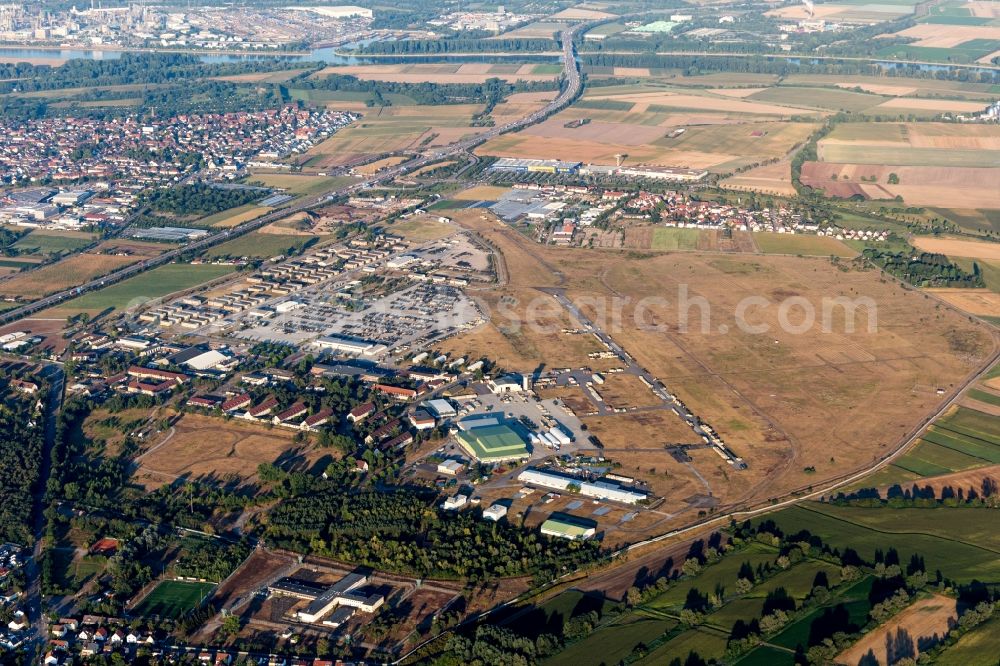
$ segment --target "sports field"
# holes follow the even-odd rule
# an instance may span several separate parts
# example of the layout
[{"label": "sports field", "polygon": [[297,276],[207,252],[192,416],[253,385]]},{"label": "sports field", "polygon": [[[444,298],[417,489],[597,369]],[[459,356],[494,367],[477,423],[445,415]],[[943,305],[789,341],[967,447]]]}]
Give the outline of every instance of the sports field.
[{"label": "sports field", "polygon": [[81,313],[96,314],[109,308],[120,309],[132,307],[149,300],[194,287],[232,272],[235,267],[206,264],[167,264],[97,291],[87,293],[44,312],[46,316],[68,316]]},{"label": "sports field", "polygon": [[177,619],[200,605],[215,587],[215,583],[206,583],[171,580],[163,580],[131,611],[136,615],[147,617],[152,616],[168,619]]}]

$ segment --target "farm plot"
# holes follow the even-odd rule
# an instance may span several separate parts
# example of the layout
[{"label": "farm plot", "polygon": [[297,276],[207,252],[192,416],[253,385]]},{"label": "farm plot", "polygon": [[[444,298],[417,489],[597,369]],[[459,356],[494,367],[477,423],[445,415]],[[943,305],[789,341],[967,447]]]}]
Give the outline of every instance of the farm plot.
[{"label": "farm plot", "polygon": [[45,254],[69,252],[83,248],[92,243],[98,236],[85,232],[34,229],[11,246],[24,253],[33,254]]},{"label": "farm plot", "polygon": [[124,309],[139,305],[149,300],[194,287],[232,272],[234,267],[206,264],[167,264],[97,291],[87,293],[41,313],[45,316],[59,316],[64,317],[81,313],[96,314],[109,308]]},{"label": "farm plot", "polygon": [[254,183],[259,183],[264,186],[282,190],[289,194],[307,196],[336,188],[354,182],[350,177],[330,177],[317,175],[263,172],[255,172],[249,179]]},{"label": "farm plot", "polygon": [[131,611],[136,615],[144,617],[157,617],[165,619],[176,619],[199,606],[211,593],[215,587],[214,583],[193,582],[176,580],[163,580]]},{"label": "farm plot", "polygon": [[480,105],[460,105],[379,107],[367,111],[362,119],[309,150],[302,160],[304,166],[317,169],[341,165],[366,157],[388,153],[447,144],[465,135],[484,131],[484,128],[471,128],[472,117],[482,109]]},{"label": "farm plot", "polygon": [[[1000,207],[1000,192],[993,186],[1000,178],[1000,168],[982,168],[955,166],[892,166],[869,164],[848,164],[833,162],[806,162],[802,168],[801,177],[802,183],[825,191],[828,196],[850,197],[857,194],[874,199],[889,199],[899,196],[909,205],[944,206],[960,201],[969,206],[987,208]],[[838,148],[824,150],[824,155],[842,151]],[[971,159],[971,155],[956,155],[955,159]],[[939,149],[928,148],[919,150],[935,151]]]},{"label": "farm plot", "polygon": [[780,196],[795,196],[797,192],[791,181],[791,170],[789,161],[781,161],[753,168],[720,181],[720,186],[727,189],[746,191],[753,191]]},{"label": "farm plot", "polygon": [[837,126],[831,134],[819,142],[818,151],[820,161],[851,164],[963,167],[1000,167],[1000,127],[965,124],[917,123],[844,123]]},{"label": "farm plot", "polygon": [[747,98],[754,101],[765,102],[831,111],[846,111],[855,113],[868,110],[888,101],[885,97],[873,94],[856,92],[834,89],[827,89],[785,86],[778,86],[754,93]]},{"label": "farm plot", "polygon": [[988,666],[992,660],[992,655],[1000,654],[1000,619],[994,618],[963,635],[954,646],[950,647],[934,660],[936,665],[943,666]]},{"label": "farm plot", "polygon": [[262,258],[269,259],[280,255],[285,256],[305,246],[318,237],[314,235],[294,233],[263,233],[259,231],[255,231],[216,246],[208,251],[207,256],[211,258],[221,258],[225,257],[240,258]]},{"label": "farm plot", "polygon": [[55,292],[76,286],[138,261],[142,257],[92,254],[85,253],[72,256],[55,263],[31,271],[20,273],[0,282],[0,295],[28,300],[33,300]]},{"label": "farm plot", "polygon": [[254,204],[246,204],[246,205],[218,213],[200,220],[198,224],[219,228],[229,228],[234,227],[256,218],[272,210],[271,208],[264,206],[258,206]]},{"label": "farm plot", "polygon": [[577,666],[582,663],[588,663],[594,654],[598,654],[609,663],[616,663],[630,654],[635,646],[641,643],[647,644],[658,638],[676,626],[677,622],[669,619],[647,617],[639,613],[631,613],[613,624],[603,627],[544,662],[545,666]]},{"label": "farm plot", "polygon": [[138,458],[140,465],[135,476],[136,481],[149,488],[155,488],[180,478],[218,484],[249,483],[255,480],[258,466],[265,463],[278,465],[285,469],[307,470],[330,453],[316,450],[307,443],[295,443],[293,431],[282,429],[267,430],[256,424],[228,421],[203,415],[187,414],[176,424],[172,436],[168,433]]},{"label": "farm plot", "polygon": [[[966,258],[1000,261],[1000,243],[993,243],[965,240],[956,238],[921,236],[915,236],[912,242],[914,246],[923,251],[944,254],[950,257],[968,257]],[[998,170],[997,179],[993,183],[1000,183],[1000,170]],[[1000,205],[1000,194],[998,194],[998,205]]]},{"label": "farm plot", "polygon": [[901,509],[842,507],[812,503],[807,503],[769,515],[785,533],[806,530],[841,548],[852,547],[869,562],[877,549],[884,549],[891,545],[899,552],[901,561],[908,561],[912,553],[924,556],[928,570],[941,569],[944,575],[959,582],[1000,580],[1000,561],[996,557],[998,537],[985,520],[981,511],[963,508]]},{"label": "farm plot", "polygon": [[491,78],[497,78],[513,81],[546,81],[555,79],[560,72],[538,71],[537,65],[528,65],[511,69],[503,65],[473,64],[392,64],[358,65],[328,67],[316,74],[313,78],[321,78],[333,74],[354,76],[358,79],[407,83],[468,84],[481,83]]}]

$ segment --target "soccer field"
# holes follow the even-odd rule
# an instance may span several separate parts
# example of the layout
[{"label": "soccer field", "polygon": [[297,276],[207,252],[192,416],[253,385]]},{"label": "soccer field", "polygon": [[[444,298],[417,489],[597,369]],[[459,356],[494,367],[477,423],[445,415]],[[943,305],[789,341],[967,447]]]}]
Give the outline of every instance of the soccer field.
[{"label": "soccer field", "polygon": [[215,583],[208,583],[167,580],[159,583],[133,610],[135,615],[146,616],[157,616],[163,618],[176,619],[200,605],[203,600],[210,594],[215,587]]}]

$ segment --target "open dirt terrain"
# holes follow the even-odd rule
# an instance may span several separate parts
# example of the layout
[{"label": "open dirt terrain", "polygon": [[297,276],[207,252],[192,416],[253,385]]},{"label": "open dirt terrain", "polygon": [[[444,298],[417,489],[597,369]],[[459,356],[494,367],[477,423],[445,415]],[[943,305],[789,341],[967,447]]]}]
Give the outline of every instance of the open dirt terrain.
[{"label": "open dirt terrain", "polygon": [[[486,214],[466,217],[460,223],[474,229],[501,251],[502,288],[476,292],[493,316],[490,324],[448,340],[448,352],[501,357],[501,366],[513,370],[592,365],[585,348],[573,349],[568,343],[587,336],[569,336],[523,324],[532,320],[562,326],[568,313],[535,287],[560,287],[636,359],[721,435],[749,463],[749,470],[736,472],[711,451],[694,451],[692,464],[703,474],[716,500],[728,506],[771,496],[864,467],[893,447],[945,398],[936,394],[935,386],[953,386],[984,362],[997,344],[992,330],[894,283],[880,279],[876,271],[836,268],[828,259],[781,256],[703,254],[696,251],[648,253],[540,247]],[[663,449],[662,424],[635,433],[619,445]],[[872,299],[848,318],[843,309],[828,307],[828,327],[821,326],[824,298]],[[786,326],[780,324],[779,305],[787,299],[814,304],[815,324],[801,329],[802,309],[788,308]],[[735,314],[740,303],[751,296],[765,300],[745,313],[745,324],[767,326],[766,334],[741,330]],[[692,493],[689,487],[669,500],[677,503]],[[679,312],[687,312],[690,325],[684,332]],[[872,330],[868,313],[878,314]],[[514,330],[511,322],[516,316],[522,324]],[[866,407],[878,403],[877,415]]]},{"label": "open dirt terrain", "polygon": [[139,467],[134,478],[149,489],[183,478],[236,486],[253,480],[261,463],[272,463],[287,469],[309,469],[330,453],[316,450],[307,444],[298,444],[293,441],[294,431],[283,428],[268,429],[259,424],[195,414],[186,414],[172,429],[167,432],[138,458]]}]

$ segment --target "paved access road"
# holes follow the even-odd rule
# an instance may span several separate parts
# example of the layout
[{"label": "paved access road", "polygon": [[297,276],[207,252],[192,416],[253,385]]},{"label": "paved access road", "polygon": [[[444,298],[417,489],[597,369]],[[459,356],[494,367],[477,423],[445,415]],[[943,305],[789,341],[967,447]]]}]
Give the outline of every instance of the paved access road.
[{"label": "paved access road", "polygon": [[[13,322],[88,292],[100,289],[156,267],[170,263],[186,254],[195,253],[263,227],[296,212],[315,207],[332,197],[346,195],[387,182],[441,159],[463,153],[503,133],[516,130],[537,123],[566,106],[579,94],[581,87],[581,74],[576,58],[573,38],[590,24],[580,24],[564,31],[559,37],[562,44],[564,67],[564,85],[559,95],[543,108],[518,120],[421,155],[383,171],[371,178],[337,189],[303,199],[290,206],[279,209],[237,227],[216,233],[194,242],[69,289],[51,295],[0,315],[0,325]],[[329,175],[344,175],[346,171],[341,169]]]}]

